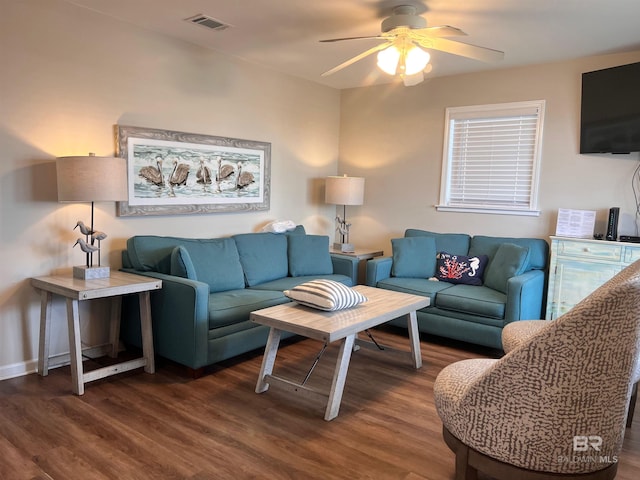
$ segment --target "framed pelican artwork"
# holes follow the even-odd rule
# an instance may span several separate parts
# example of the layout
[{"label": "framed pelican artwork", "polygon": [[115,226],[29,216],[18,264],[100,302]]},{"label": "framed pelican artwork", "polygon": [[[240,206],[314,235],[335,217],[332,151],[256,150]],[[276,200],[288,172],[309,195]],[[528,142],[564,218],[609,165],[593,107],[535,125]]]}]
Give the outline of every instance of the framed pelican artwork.
[{"label": "framed pelican artwork", "polygon": [[270,165],[271,143],[157,129],[116,125],[117,156],[127,159],[128,181],[128,199],[117,203],[118,216],[167,215],[268,210],[270,198]]}]

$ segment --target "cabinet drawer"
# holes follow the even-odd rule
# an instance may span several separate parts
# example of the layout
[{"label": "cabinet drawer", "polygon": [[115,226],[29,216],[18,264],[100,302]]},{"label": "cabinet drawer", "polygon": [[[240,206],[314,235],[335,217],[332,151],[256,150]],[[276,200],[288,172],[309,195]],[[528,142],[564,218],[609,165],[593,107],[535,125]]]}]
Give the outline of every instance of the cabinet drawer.
[{"label": "cabinet drawer", "polygon": [[[592,258],[618,262],[622,260],[623,246],[615,243],[599,242],[581,242],[558,240],[558,254],[565,256],[573,256],[585,259]],[[640,248],[639,251],[634,253],[640,258]]]},{"label": "cabinet drawer", "polygon": [[623,262],[626,264],[630,264],[640,259],[640,246],[634,247],[636,246],[625,246],[624,251]]}]

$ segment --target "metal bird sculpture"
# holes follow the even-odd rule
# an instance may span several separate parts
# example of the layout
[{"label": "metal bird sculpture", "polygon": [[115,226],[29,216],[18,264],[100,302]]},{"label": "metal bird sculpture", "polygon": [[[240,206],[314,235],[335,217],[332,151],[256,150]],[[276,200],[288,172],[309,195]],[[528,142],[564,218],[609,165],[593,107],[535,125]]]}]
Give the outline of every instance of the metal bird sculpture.
[{"label": "metal bird sculpture", "polygon": [[[92,263],[92,256],[94,252],[99,251],[99,247],[92,245],[88,244],[84,239],[78,238],[76,242],[73,246],[74,247],[79,244],[82,251],[87,254],[87,258],[86,267],[90,267]],[[90,259],[91,256],[91,261]]]},{"label": "metal bird sculpture", "polygon": [[102,265],[101,264],[100,251],[100,242],[105,239],[107,238],[107,234],[104,232],[98,231],[94,231],[91,236],[91,246],[93,246],[95,241],[99,242],[98,243],[98,266]]},{"label": "metal bird sculpture", "polygon": [[107,234],[105,232],[99,231],[95,231],[95,232],[91,234],[91,236],[92,242],[96,240],[99,242],[107,238]]},{"label": "metal bird sculpture", "polygon": [[344,219],[339,215],[335,218],[338,224],[336,229],[340,234],[342,239],[342,243],[349,243],[349,231],[352,223],[347,223],[345,218]]},{"label": "metal bird sculpture", "polygon": [[[88,268],[93,266],[93,253],[98,251],[98,265],[99,267],[101,262],[100,257],[100,242],[106,238],[107,238],[107,233],[93,229],[93,212],[92,210],[91,225],[91,229],[82,221],[79,219],[73,229],[80,228],[81,233],[85,235],[85,238],[78,238],[76,242],[73,246],[80,245],[81,250],[86,253],[86,267]],[[97,241],[98,245],[93,245]]]},{"label": "metal bird sculpture", "polygon": [[88,244],[84,239],[80,238],[79,237],[74,245],[74,247],[79,244],[82,251],[86,253],[93,253],[99,250],[99,247],[92,245]]},{"label": "metal bird sculpture", "polygon": [[87,236],[91,235],[93,233],[91,229],[85,225],[83,221],[79,220],[78,220],[76,225],[73,229],[79,228],[82,234],[86,235]]}]

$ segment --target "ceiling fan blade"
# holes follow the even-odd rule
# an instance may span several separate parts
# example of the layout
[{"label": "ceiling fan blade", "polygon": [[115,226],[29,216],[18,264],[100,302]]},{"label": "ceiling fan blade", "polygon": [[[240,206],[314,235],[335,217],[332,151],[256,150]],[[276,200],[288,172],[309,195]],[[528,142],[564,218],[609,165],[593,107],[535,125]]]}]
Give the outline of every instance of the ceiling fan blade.
[{"label": "ceiling fan blade", "polygon": [[492,49],[441,38],[421,38],[415,40],[423,47],[442,51],[444,52],[466,57],[485,62],[494,62],[503,60],[504,56],[504,52]]},{"label": "ceiling fan blade", "polygon": [[467,36],[466,32],[465,32],[458,28],[447,25],[441,25],[443,26],[425,27],[427,28],[409,30],[411,32],[419,35],[422,34],[426,35],[430,37],[438,37],[461,36]]},{"label": "ceiling fan blade", "polygon": [[320,76],[327,76],[332,74],[372,54],[384,49],[393,44],[392,42],[386,42],[367,50],[360,54],[348,60],[326,72]]},{"label": "ceiling fan blade", "polygon": [[387,38],[379,35],[375,35],[373,36],[365,36],[351,37],[339,38],[327,39],[319,40],[319,42],[324,43],[336,42],[341,41],[349,40],[364,39],[385,39]]}]

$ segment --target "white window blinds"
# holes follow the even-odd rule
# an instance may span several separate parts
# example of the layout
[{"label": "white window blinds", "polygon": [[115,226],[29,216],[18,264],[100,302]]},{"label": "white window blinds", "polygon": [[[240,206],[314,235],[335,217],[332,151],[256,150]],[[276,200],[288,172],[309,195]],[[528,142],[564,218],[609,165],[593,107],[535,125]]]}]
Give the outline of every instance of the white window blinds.
[{"label": "white window blinds", "polygon": [[438,209],[479,210],[497,213],[537,214],[537,186],[542,117],[544,101],[468,107],[447,108],[447,128],[445,134],[445,150],[443,160],[443,179],[441,199]]}]

